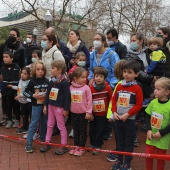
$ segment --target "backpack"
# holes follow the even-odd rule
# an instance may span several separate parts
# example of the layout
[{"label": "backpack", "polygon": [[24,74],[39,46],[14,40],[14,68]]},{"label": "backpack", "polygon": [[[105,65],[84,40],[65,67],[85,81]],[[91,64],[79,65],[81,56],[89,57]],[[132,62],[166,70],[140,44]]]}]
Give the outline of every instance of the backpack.
[{"label": "backpack", "polygon": [[[63,55],[64,59],[65,59],[66,69],[67,73],[69,70],[69,57],[67,55]],[[55,50],[52,55],[52,59],[54,62],[54,55],[55,51],[58,51],[56,50]]]}]

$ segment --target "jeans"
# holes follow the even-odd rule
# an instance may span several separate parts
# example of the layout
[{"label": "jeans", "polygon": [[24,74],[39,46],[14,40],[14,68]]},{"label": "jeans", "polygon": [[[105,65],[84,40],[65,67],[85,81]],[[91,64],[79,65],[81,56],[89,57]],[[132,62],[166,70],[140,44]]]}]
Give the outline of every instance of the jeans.
[{"label": "jeans", "polygon": [[40,124],[40,141],[43,142],[45,141],[46,132],[47,124],[47,114],[46,116],[43,112],[43,107],[45,106],[41,105],[39,106],[32,106],[32,109],[31,122],[29,126],[27,139],[27,143],[31,144],[33,140],[33,137],[37,129],[39,124]]},{"label": "jeans", "polygon": [[[120,151],[129,152],[133,152],[134,148],[134,142],[136,131],[136,122],[137,121],[128,119],[124,122],[120,121],[122,120],[117,120],[116,119],[115,124],[117,139],[117,148],[118,146],[117,150]],[[132,156],[125,156],[124,163],[125,164],[126,164],[130,165],[131,159],[132,161]],[[118,155],[118,161],[123,162],[123,155]]]},{"label": "jeans", "polygon": [[89,132],[90,140],[90,144],[96,147],[97,148],[101,148],[102,144],[103,144],[103,140],[105,129],[106,124],[107,120],[106,116],[95,116],[94,114],[94,120],[92,121],[90,121],[90,128]]}]

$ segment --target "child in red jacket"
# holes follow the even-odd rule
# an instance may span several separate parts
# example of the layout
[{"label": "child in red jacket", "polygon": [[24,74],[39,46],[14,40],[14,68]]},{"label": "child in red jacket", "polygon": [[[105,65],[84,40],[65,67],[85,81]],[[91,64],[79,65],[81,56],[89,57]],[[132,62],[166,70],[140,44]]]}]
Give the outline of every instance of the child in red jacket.
[{"label": "child in red jacket", "polygon": [[[112,91],[110,85],[106,82],[105,81],[106,78],[108,73],[107,72],[103,67],[95,67],[94,72],[94,81],[92,85],[90,85],[91,93],[92,91],[93,108],[93,112],[94,120],[90,122],[90,133],[89,131],[90,138],[90,142],[91,146],[89,147],[100,149],[103,143],[103,139],[105,130],[105,125],[107,120],[106,116],[110,99],[111,99],[112,93]],[[96,155],[100,153],[98,151],[94,151],[93,150],[92,154]]]}]

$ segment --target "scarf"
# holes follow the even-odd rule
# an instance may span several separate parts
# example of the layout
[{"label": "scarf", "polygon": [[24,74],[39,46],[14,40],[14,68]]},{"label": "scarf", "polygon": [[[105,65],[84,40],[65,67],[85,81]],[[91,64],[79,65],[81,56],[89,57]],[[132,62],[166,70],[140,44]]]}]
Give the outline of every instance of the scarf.
[{"label": "scarf", "polygon": [[123,86],[132,86],[137,84],[137,82],[135,81],[130,82],[126,82],[126,80],[123,80],[121,84]]},{"label": "scarf", "polygon": [[104,82],[100,84],[96,84],[94,81],[93,85],[96,90],[101,91],[106,87],[106,86]]},{"label": "scarf", "polygon": [[81,41],[79,39],[77,43],[75,46],[71,46],[73,45],[69,42],[67,43],[67,47],[68,47],[71,53],[75,53],[78,49],[80,45]]}]

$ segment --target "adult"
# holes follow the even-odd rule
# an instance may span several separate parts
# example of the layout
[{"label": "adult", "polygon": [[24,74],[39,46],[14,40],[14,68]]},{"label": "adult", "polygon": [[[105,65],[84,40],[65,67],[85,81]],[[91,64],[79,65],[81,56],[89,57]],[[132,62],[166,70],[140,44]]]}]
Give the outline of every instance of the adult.
[{"label": "adult", "polygon": [[76,59],[75,57],[78,52],[84,52],[86,56],[86,67],[88,68],[90,64],[89,60],[90,56],[90,55],[89,51],[84,42],[80,39],[80,35],[78,31],[76,30],[71,30],[69,33],[69,40],[63,52],[63,56],[64,55],[68,56],[70,65],[70,68],[76,64]]},{"label": "adult", "polygon": [[57,42],[56,40],[56,44],[57,48],[61,51],[62,54],[63,52],[65,47],[65,43],[61,40],[59,38],[56,33],[56,30],[52,27],[48,27],[50,28],[46,29],[45,33],[46,35],[49,34],[53,34],[56,38]]},{"label": "adult", "polygon": [[6,43],[1,44],[0,49],[0,63],[4,62],[3,61],[3,52],[7,51],[11,51],[14,55],[14,57],[13,62],[17,63],[20,67],[21,68],[23,68],[25,65],[25,49],[20,43],[18,40],[20,36],[20,33],[18,29],[16,28],[12,28],[11,30],[10,28],[9,36],[5,42]]},{"label": "adult", "polygon": [[57,39],[56,41],[56,37],[52,34],[48,34],[46,35],[44,34],[42,38],[41,45],[42,49],[43,47],[42,56],[42,60],[45,64],[47,70],[46,77],[46,78],[50,79],[51,77],[51,65],[52,61],[58,60],[62,60],[65,61],[64,58],[59,50],[56,45]]},{"label": "adult", "polygon": [[165,72],[165,76],[170,77],[170,29],[167,27],[160,27],[157,32],[159,34],[155,35],[163,38],[163,43],[162,50],[166,56],[166,61]]},{"label": "adult", "polygon": [[107,76],[106,80],[111,86],[113,90],[115,86],[116,85],[118,80],[114,77],[114,67],[117,61],[118,62],[120,60],[118,54],[110,48],[107,48],[105,47],[106,39],[105,35],[101,34],[102,33],[98,33],[94,36],[94,40],[93,44],[95,49],[90,55],[90,61],[89,74],[88,78],[89,82],[89,84],[92,84],[93,82],[93,69],[97,66],[101,66],[105,68],[108,72],[108,76]]},{"label": "adult", "polygon": [[124,59],[126,57],[127,53],[127,49],[126,45],[125,45],[118,40],[118,34],[117,30],[113,28],[113,29],[108,30],[106,34],[107,36],[107,41],[108,39],[107,43],[112,50],[113,50],[118,54],[120,59]]},{"label": "adult", "polygon": [[26,65],[28,65],[32,63],[31,58],[32,60],[32,52],[35,50],[39,50],[40,48],[35,44],[34,43],[34,35],[32,33],[28,33],[26,37],[26,44],[24,44],[24,46],[26,50]]}]

